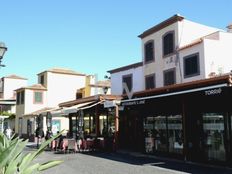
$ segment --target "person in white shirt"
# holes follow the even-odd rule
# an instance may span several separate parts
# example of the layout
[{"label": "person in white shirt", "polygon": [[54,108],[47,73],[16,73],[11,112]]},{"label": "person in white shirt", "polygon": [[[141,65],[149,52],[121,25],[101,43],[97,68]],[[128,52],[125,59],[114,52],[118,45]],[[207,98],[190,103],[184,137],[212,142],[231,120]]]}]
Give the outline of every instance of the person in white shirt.
[{"label": "person in white shirt", "polygon": [[9,126],[6,130],[6,135],[8,139],[10,139],[12,134],[12,131]]}]

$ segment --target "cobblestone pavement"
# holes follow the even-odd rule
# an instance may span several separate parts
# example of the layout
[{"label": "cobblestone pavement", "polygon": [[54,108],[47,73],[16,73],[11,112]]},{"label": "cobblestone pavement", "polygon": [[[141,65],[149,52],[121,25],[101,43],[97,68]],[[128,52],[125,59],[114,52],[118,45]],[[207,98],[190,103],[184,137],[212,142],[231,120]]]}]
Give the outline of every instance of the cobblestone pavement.
[{"label": "cobblestone pavement", "polygon": [[[81,153],[71,154],[54,154],[54,152],[45,152],[35,161],[41,163],[50,160],[63,160],[64,162],[60,165],[50,169],[43,172],[43,174],[144,174],[183,174],[187,173],[206,174],[227,174],[232,173],[232,169],[224,168],[215,168],[203,166],[176,161],[172,161],[163,159],[153,158],[149,158],[142,155],[134,155],[126,153],[93,153],[85,154]],[[31,150],[30,148],[26,151]]]}]

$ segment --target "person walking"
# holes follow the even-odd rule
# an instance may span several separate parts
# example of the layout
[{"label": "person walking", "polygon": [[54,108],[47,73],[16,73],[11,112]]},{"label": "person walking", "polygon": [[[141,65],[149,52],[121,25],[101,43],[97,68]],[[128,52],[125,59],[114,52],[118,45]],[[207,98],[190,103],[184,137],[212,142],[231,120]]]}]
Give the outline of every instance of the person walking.
[{"label": "person walking", "polygon": [[42,142],[42,140],[44,137],[44,132],[42,128],[37,127],[36,131],[35,132],[37,139],[37,148],[39,148],[39,146]]}]

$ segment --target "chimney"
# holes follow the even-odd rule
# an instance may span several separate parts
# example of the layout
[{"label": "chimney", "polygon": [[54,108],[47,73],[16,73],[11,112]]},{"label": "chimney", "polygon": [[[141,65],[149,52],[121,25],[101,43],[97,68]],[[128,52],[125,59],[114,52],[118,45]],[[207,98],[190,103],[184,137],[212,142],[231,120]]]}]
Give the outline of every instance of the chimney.
[{"label": "chimney", "polygon": [[225,28],[227,28],[227,32],[228,32],[232,33],[232,23],[231,23]]}]

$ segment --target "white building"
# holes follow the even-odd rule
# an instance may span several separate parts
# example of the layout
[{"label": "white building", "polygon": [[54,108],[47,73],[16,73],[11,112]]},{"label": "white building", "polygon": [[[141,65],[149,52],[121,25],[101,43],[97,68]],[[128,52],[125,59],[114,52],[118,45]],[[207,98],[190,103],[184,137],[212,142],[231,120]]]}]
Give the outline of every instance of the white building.
[{"label": "white building", "polygon": [[54,68],[54,69],[47,70],[38,74],[38,83],[42,84],[47,90],[48,91],[47,96],[47,102],[46,100],[47,107],[54,107],[58,105],[60,103],[65,101],[72,100],[76,99],[76,90],[85,87],[86,79],[87,75],[80,73],[76,72],[72,70],[58,68]]},{"label": "white building", "polygon": [[[46,114],[50,111],[57,108],[59,103],[67,101],[76,99],[76,93],[77,89],[85,87],[86,75],[71,70],[58,68],[53,69],[47,70],[38,74],[38,84],[27,87],[20,88],[16,90],[17,94],[16,117],[15,127],[16,127],[15,131],[20,135],[24,136],[33,135],[35,131],[36,125],[36,119],[38,119],[38,115],[42,114],[42,126],[45,132],[47,125]],[[63,129],[68,127],[68,119],[64,117],[58,117],[51,120],[58,130],[59,131]]]},{"label": "white building", "polygon": [[10,75],[8,76],[2,77],[0,80],[0,98],[3,99],[16,99],[16,95],[14,90],[23,86],[26,86],[27,84],[27,79],[16,75]]},{"label": "white building", "polygon": [[107,88],[109,94],[110,90],[110,86],[109,82],[101,81],[96,82],[95,76],[91,75],[87,75],[73,71],[73,70],[57,68],[53,68],[42,72],[38,74],[38,84],[26,87],[20,88],[16,90],[17,94],[16,121],[15,123],[16,127],[15,131],[21,135],[26,137],[33,138],[36,127],[40,124],[45,133],[49,124],[49,117],[52,117],[52,122],[51,129],[53,133],[55,133],[64,129],[67,130],[69,129],[69,121],[68,117],[65,117],[58,106],[60,103],[80,98],[103,93],[103,88]]},{"label": "white building", "polygon": [[[3,77],[0,80],[0,112],[7,112],[8,114],[8,115],[17,113],[16,112],[16,94],[14,90],[23,86],[27,86],[27,79],[16,75],[11,75]],[[1,117],[3,118],[1,119],[5,118],[5,124],[4,126],[5,128],[9,126],[12,130],[14,127],[14,119],[7,119],[6,121],[6,117]],[[0,125],[1,128],[2,127],[3,129],[3,125]],[[3,122],[2,120],[1,123],[0,124],[3,124]]]},{"label": "white building", "polygon": [[124,77],[132,73],[129,71],[134,71],[133,74],[137,73],[138,75],[142,70],[142,76],[138,82],[134,82],[134,77],[131,83],[137,86],[132,88],[133,92],[160,87],[202,79],[208,78],[217,75],[228,73],[232,70],[232,59],[228,58],[232,56],[232,34],[229,30],[227,31],[207,26],[190,21],[179,15],[174,15],[174,16],[147,30],[138,36],[141,40],[142,46],[142,67],[135,69],[132,65],[131,69],[123,69],[117,68],[121,71],[116,71],[112,70],[107,72],[111,73],[112,94],[118,94],[123,91],[121,82]]},{"label": "white building", "polygon": [[19,133],[19,135],[26,133],[32,134],[32,131],[34,131],[34,126],[31,125],[33,125],[32,122],[34,122],[34,118],[32,117],[33,118],[27,117],[29,118],[24,118],[24,115],[28,113],[32,113],[32,112],[46,107],[47,103],[47,89],[43,86],[41,84],[38,84],[30,86],[20,88],[16,90],[17,94],[16,110],[15,129],[16,133]]}]

